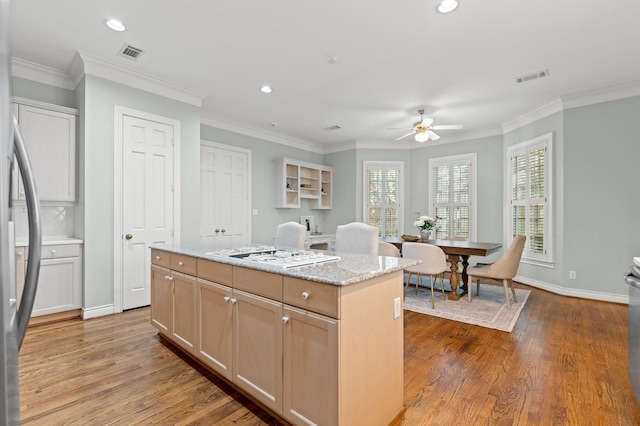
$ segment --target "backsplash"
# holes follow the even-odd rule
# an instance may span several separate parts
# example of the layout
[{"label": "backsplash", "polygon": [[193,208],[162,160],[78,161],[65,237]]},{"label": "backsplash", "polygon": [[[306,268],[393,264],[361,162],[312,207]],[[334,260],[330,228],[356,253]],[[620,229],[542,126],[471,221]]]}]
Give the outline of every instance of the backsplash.
[{"label": "backsplash", "polygon": [[[68,238],[73,237],[74,211],[74,206],[59,207],[47,206],[41,206],[41,214],[43,238],[50,239],[63,237]],[[16,241],[28,240],[28,218],[25,206],[13,206],[13,216],[15,227]]]}]

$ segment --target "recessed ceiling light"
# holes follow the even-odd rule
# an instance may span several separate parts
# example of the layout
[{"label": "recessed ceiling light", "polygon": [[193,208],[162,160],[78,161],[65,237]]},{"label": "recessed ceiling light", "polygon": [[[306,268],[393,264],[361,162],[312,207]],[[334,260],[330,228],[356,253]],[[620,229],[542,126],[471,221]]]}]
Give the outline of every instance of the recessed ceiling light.
[{"label": "recessed ceiling light", "polygon": [[457,8],[459,4],[457,0],[442,0],[438,6],[437,11],[444,14],[449,13],[453,11]]},{"label": "recessed ceiling light", "polygon": [[112,30],[120,32],[125,31],[125,26],[119,21],[114,19],[110,19],[106,21],[106,25]]},{"label": "recessed ceiling light", "polygon": [[272,88],[271,87],[267,85],[263,85],[260,89],[261,92],[266,93],[270,93],[272,92]]}]

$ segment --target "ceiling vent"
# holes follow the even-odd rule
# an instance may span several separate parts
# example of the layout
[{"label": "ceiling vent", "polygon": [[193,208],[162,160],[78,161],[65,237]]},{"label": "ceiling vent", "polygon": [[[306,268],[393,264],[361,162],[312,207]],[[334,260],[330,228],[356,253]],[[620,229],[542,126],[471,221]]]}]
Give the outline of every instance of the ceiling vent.
[{"label": "ceiling vent", "polygon": [[324,130],[328,131],[332,131],[337,130],[342,128],[338,125],[332,125],[334,126],[329,126],[324,128]]},{"label": "ceiling vent", "polygon": [[133,60],[137,60],[144,52],[143,50],[132,46],[127,44],[125,44],[122,48],[118,54],[126,58]]},{"label": "ceiling vent", "polygon": [[517,77],[515,79],[516,83],[523,83],[532,80],[544,77],[547,77],[549,74],[549,70],[543,70],[541,71],[526,75]]}]

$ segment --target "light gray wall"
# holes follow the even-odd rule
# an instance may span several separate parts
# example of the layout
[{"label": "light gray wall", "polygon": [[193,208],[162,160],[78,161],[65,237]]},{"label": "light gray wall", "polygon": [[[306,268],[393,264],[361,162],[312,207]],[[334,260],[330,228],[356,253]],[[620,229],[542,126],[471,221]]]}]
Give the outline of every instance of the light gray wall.
[{"label": "light gray wall", "polygon": [[[563,262],[559,265],[563,278],[561,284],[565,287],[618,294],[628,294],[628,287],[624,282],[621,274],[628,269],[633,257],[640,255],[640,96],[570,109],[564,111],[564,195],[565,217],[563,232]],[[569,270],[576,270],[577,280],[568,280]]]},{"label": "light gray wall", "polygon": [[78,108],[77,101],[74,91],[48,85],[17,77],[13,77],[12,80],[14,97],[16,96],[71,108]]},{"label": "light gray wall", "polygon": [[83,223],[78,223],[78,230],[84,240],[84,274],[85,308],[97,307],[113,303],[114,267],[113,263],[114,217],[113,205],[114,163],[114,107],[118,105],[174,119],[181,122],[181,235],[183,241],[197,240],[199,236],[199,171],[200,113],[199,108],[92,76],[86,76],[84,84],[84,131],[80,141],[84,164],[79,177],[84,184],[80,197]]},{"label": "light gray wall", "polygon": [[252,242],[256,243],[273,244],[276,228],[278,224],[289,221],[299,222],[300,215],[313,215],[319,231],[324,231],[326,211],[310,209],[310,201],[305,199],[301,200],[301,209],[275,209],[275,158],[287,157],[297,160],[319,164],[323,164],[323,155],[273,142],[220,129],[205,125],[201,125],[201,136],[203,140],[250,150],[252,155],[251,208],[258,210],[258,216],[252,216]]},{"label": "light gray wall", "polygon": [[325,234],[334,234],[338,225],[349,223],[362,220],[362,213],[358,214],[358,209],[361,209],[362,199],[357,197],[359,191],[361,194],[361,172],[358,176],[357,165],[357,151],[354,149],[324,155],[324,163],[334,168],[332,195],[332,202],[333,208],[327,215],[325,225]]}]

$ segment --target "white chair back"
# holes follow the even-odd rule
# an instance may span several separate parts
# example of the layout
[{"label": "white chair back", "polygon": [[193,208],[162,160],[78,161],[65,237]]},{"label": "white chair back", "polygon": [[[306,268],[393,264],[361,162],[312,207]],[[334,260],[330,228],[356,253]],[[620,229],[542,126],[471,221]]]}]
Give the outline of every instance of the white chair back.
[{"label": "white chair back", "polygon": [[278,224],[274,245],[276,249],[287,250],[303,250],[305,245],[306,227],[298,223],[290,221],[279,225]]},{"label": "white chair back", "polygon": [[384,242],[379,242],[378,247],[378,256],[400,257],[400,252],[398,248],[394,245],[390,243]]},{"label": "white chair back", "polygon": [[359,222],[353,222],[345,225],[339,225],[336,230],[335,247],[335,252],[346,252],[373,255],[378,255],[379,230],[375,227]]}]

